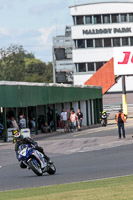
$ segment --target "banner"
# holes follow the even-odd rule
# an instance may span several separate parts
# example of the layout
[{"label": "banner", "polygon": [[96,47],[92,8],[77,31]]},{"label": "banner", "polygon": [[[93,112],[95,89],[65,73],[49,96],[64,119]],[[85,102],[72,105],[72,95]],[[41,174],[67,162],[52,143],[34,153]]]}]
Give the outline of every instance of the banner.
[{"label": "banner", "polygon": [[133,47],[117,47],[119,48],[114,48],[114,75],[133,75]]}]

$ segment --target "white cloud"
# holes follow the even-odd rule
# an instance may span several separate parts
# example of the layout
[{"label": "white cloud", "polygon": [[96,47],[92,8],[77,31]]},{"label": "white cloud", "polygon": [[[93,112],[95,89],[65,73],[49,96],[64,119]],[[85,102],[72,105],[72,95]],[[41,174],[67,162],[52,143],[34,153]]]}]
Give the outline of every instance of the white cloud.
[{"label": "white cloud", "polygon": [[39,29],[39,31],[41,35],[38,39],[39,40],[44,44],[42,45],[46,45],[48,43],[49,39],[50,35],[51,37],[52,32],[56,30],[56,26],[54,26],[47,28],[43,28]]},{"label": "white cloud", "polygon": [[0,28],[0,34],[3,35],[9,35],[9,30],[4,28]]}]

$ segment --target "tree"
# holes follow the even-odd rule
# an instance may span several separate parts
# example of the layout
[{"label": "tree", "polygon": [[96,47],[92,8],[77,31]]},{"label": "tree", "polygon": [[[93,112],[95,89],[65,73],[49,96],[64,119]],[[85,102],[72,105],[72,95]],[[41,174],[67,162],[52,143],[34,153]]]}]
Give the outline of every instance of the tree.
[{"label": "tree", "polygon": [[45,62],[39,61],[41,60],[36,59],[32,53],[29,53],[25,50],[23,48],[20,44],[20,46],[16,45],[11,45],[9,48],[5,49],[0,49],[0,57],[1,55],[0,64],[0,80],[15,81],[19,81],[38,82],[53,82],[53,75],[52,68],[53,70],[52,63],[48,63],[48,66]]}]

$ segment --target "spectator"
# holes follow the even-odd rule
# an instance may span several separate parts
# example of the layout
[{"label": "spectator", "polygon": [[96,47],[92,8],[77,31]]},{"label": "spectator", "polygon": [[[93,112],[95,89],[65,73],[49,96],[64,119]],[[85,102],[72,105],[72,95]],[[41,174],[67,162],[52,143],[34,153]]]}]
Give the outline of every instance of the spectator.
[{"label": "spectator", "polygon": [[0,136],[1,138],[3,134],[3,130],[4,128],[0,120]]},{"label": "spectator", "polygon": [[13,128],[12,120],[9,118],[7,120],[7,128]]},{"label": "spectator", "polygon": [[71,124],[70,117],[70,113],[68,109],[67,110],[67,123],[66,128],[68,132],[71,130]]},{"label": "spectator", "polygon": [[15,129],[19,130],[19,127],[15,119],[13,118],[15,117],[11,117],[12,124],[13,128],[17,128]]},{"label": "spectator", "polygon": [[51,132],[51,128],[46,121],[42,126],[41,129],[42,133],[46,133]]},{"label": "spectator", "polygon": [[32,117],[31,117],[29,121],[29,127],[32,133],[33,132],[35,131],[35,122]]},{"label": "spectator", "polygon": [[24,115],[20,115],[19,119],[20,117],[19,124],[19,128],[21,129],[26,128],[26,121],[24,117]]},{"label": "spectator", "polygon": [[78,124],[78,129],[80,132],[82,124],[83,114],[80,110],[79,108],[78,110],[77,116]]},{"label": "spectator", "polygon": [[61,118],[60,116],[63,126],[64,130],[64,133],[66,131],[67,121],[67,112],[65,110],[64,108],[61,114]]},{"label": "spectator", "polygon": [[71,110],[70,120],[72,125],[72,128],[74,132],[76,131],[76,127],[77,117],[76,112],[75,114],[74,110]]},{"label": "spectator", "polygon": [[123,138],[125,138],[125,133],[124,124],[126,120],[125,119],[124,113],[120,110],[119,109],[119,114],[118,112],[115,116],[116,123],[117,121],[118,129],[119,139],[121,139],[121,128],[123,133]]}]

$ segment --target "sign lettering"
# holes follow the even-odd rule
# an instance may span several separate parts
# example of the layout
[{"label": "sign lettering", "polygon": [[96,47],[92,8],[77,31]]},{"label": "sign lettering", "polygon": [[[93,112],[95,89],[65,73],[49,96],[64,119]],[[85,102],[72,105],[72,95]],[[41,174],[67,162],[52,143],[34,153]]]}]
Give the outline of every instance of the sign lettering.
[{"label": "sign lettering", "polygon": [[[125,54],[124,59],[122,62],[118,62],[118,64],[128,64],[129,60],[129,59],[131,52],[122,52]],[[132,55],[131,61],[133,64],[133,57]]]},{"label": "sign lettering", "polygon": [[100,34],[108,34],[115,33],[113,34],[120,33],[132,33],[132,28],[130,27],[126,27],[128,28],[110,28],[100,29],[96,29],[82,30],[83,35],[87,35]]}]

